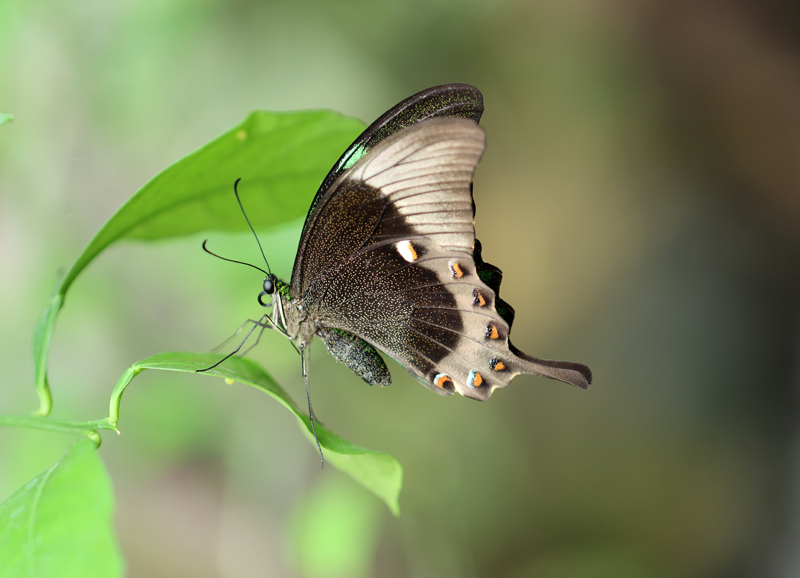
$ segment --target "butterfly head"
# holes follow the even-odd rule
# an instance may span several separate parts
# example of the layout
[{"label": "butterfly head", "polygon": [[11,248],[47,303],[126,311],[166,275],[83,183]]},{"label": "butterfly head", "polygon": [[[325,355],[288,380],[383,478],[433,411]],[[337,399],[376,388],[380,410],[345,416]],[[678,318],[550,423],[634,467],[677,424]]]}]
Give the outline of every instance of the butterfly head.
[{"label": "butterfly head", "polygon": [[291,299],[289,295],[289,285],[271,273],[267,273],[262,285],[262,290],[257,297],[260,305],[266,308],[272,308],[271,318],[273,327],[286,336],[293,340],[297,335],[299,330],[299,325],[305,318],[300,303]]},{"label": "butterfly head", "polygon": [[[270,307],[272,304],[272,297],[277,289],[278,281],[275,275],[269,273],[265,278],[263,282],[263,291],[258,296],[258,303],[265,307]],[[265,303],[263,299],[266,296],[270,296],[270,301]]]}]

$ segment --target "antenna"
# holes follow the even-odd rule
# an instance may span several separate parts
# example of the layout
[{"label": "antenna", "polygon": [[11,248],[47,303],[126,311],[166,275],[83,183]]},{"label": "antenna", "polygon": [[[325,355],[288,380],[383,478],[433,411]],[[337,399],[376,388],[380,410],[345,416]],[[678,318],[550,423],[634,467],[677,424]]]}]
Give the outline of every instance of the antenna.
[{"label": "antenna", "polygon": [[236,197],[238,203],[246,221],[249,227],[253,233],[265,262],[267,267],[268,273],[266,274],[271,275],[271,269],[268,262],[264,252],[263,248],[253,227],[246,214],[239,196],[237,188],[238,184],[241,180],[241,178],[237,178],[234,184],[234,193]]},{"label": "antenna", "polygon": [[256,266],[249,263],[244,262],[223,257],[207,249],[206,245],[208,240],[207,239],[202,242],[202,249],[209,254],[222,260],[234,263],[246,265],[251,267],[260,271],[266,275],[269,275],[269,273],[261,268]]}]

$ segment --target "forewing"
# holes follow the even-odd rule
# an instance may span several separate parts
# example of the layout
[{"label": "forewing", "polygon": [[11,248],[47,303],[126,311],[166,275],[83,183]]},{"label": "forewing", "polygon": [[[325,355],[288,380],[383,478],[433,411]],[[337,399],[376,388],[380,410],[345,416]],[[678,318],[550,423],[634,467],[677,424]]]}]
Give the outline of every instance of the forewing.
[{"label": "forewing", "polygon": [[470,84],[452,83],[429,88],[415,94],[399,103],[376,120],[348,147],[323,181],[313,200],[303,228],[303,235],[307,231],[312,215],[320,201],[332,192],[331,186],[349,168],[385,139],[414,124],[434,118],[465,118],[479,123],[483,110],[483,99],[479,90]]}]

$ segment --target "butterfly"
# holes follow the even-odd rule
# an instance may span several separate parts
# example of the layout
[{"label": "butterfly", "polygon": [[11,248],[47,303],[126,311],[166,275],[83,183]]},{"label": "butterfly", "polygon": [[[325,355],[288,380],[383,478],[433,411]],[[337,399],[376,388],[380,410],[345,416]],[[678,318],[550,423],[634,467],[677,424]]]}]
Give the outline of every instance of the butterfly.
[{"label": "butterfly", "polygon": [[348,148],[327,175],[314,198],[304,224],[290,282],[286,283],[267,270],[258,302],[273,309],[252,327],[272,327],[291,340],[301,353],[307,393],[308,387],[305,350],[316,335],[324,342],[329,352],[370,385],[390,385],[392,378],[381,353],[396,361],[425,386],[443,396],[457,392],[472,399],[487,400],[495,389],[505,387],[518,373],[539,375],[587,389],[592,379],[590,368],[580,363],[537,359],[514,347],[509,338],[515,310],[499,296],[502,271],[483,260],[481,243],[475,238],[472,176],[485,148],[485,133],[478,123],[483,111],[483,97],[476,87],[465,84],[448,84],[426,89],[404,100],[377,119]]}]

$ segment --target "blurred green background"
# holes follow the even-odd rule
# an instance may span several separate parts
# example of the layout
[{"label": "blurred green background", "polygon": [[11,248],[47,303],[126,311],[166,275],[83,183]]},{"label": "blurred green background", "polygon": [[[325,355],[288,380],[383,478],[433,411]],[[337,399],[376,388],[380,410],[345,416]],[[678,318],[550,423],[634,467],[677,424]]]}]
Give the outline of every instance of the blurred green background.
[{"label": "blurred green background", "polygon": [[[0,6],[0,110],[17,116],[0,130],[0,413],[21,413],[36,409],[29,349],[32,327],[59,275],[122,202],[160,170],[240,121],[252,109],[331,108],[370,122],[398,101],[435,83],[470,82],[484,93],[488,149],[475,177],[476,226],[486,259],[504,270],[503,296],[517,311],[513,342],[532,355],[585,362],[595,371],[591,392],[524,375],[484,403],[432,394],[391,363],[395,384],[387,389],[369,388],[317,345],[312,350],[311,387],[316,414],[346,439],[396,455],[406,469],[401,518],[395,520],[377,499],[331,467],[320,471],[318,457],[285,410],[256,390],[198,376],[142,374],[123,398],[119,436],[106,434],[100,452],[113,477],[118,503],[116,526],[130,577],[485,577],[532,578],[791,577],[800,575],[800,440],[797,416],[800,286],[800,8],[789,2],[486,0],[223,2],[209,0],[1,1]],[[161,244],[122,244],[104,253],[75,283],[56,328],[49,368],[57,418],[81,420],[104,418],[112,385],[133,361],[166,350],[209,350],[259,311],[260,273],[208,258],[194,237]],[[59,458],[73,440],[68,435],[0,429],[0,500]],[[252,354],[302,401],[299,359],[286,341],[269,334]],[[288,279],[300,224],[263,236],[273,269]],[[211,234],[211,248],[227,256],[258,262],[251,236]]]}]

